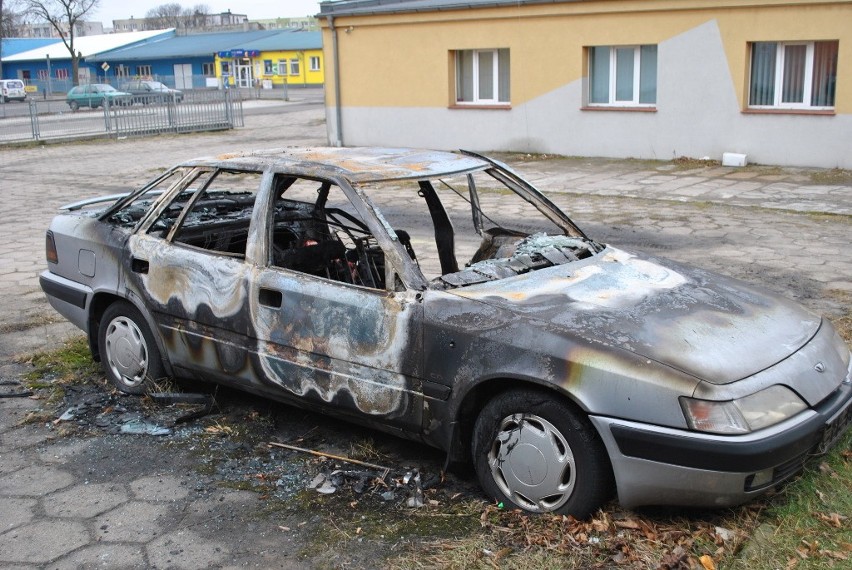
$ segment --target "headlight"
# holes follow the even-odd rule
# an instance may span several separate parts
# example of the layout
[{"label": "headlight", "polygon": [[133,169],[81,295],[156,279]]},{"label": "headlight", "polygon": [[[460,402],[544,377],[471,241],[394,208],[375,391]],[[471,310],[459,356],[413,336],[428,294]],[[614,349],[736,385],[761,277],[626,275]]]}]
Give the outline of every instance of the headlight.
[{"label": "headlight", "polygon": [[685,397],[680,398],[682,409],[689,425],[695,430],[723,434],[743,434],[776,424],[806,409],[807,405],[791,390],[785,386],[776,385],[751,395],[733,401],[716,401],[702,400]]}]

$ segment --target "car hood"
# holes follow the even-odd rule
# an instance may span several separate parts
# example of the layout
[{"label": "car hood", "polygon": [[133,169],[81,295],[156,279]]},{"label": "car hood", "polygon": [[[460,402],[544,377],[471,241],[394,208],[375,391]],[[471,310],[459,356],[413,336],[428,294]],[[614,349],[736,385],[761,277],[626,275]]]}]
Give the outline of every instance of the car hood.
[{"label": "car hood", "polygon": [[677,263],[608,247],[591,258],[555,266],[504,279],[453,289],[450,293],[509,311],[512,316],[544,321],[570,335],[620,348],[662,363],[713,384],[726,384],[750,376],[783,360],[803,346],[819,329],[821,319],[794,302],[733,279]]}]

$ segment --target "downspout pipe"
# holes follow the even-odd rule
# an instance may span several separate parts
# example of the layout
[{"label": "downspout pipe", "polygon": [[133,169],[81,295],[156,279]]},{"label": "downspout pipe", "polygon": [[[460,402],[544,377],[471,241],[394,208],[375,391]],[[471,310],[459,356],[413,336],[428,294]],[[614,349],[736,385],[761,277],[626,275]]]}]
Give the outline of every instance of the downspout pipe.
[{"label": "downspout pipe", "polygon": [[335,90],[335,105],[336,139],[333,143],[333,146],[340,147],[344,147],[343,138],[342,111],[341,102],[340,72],[338,38],[338,31],[334,24],[334,15],[328,15],[329,28],[332,33],[332,46],[334,58],[334,64],[333,71]]}]

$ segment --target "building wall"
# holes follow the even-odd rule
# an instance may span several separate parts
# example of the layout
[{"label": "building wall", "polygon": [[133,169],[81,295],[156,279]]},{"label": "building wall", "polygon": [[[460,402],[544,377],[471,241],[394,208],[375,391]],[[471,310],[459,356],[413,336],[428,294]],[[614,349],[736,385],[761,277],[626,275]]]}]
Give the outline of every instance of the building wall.
[{"label": "building wall", "polygon": [[[142,60],[124,61],[118,60],[110,62],[109,78],[114,84],[121,65],[125,67],[124,76],[119,78],[117,82],[121,84],[130,79],[151,79],[160,81],[172,88],[176,87],[175,82],[175,65],[190,65],[193,78],[192,88],[202,88],[206,86],[203,77],[203,63],[213,63],[213,58],[212,57],[187,57],[151,60]],[[150,74],[138,73],[145,70],[144,67],[140,70],[141,66],[150,66]]]},{"label": "building wall", "polygon": [[[47,80],[48,66],[46,60],[41,61],[3,62],[3,79],[15,78],[24,80],[27,85],[39,86],[39,90],[43,90]],[[55,59],[51,62],[50,71],[54,91],[62,91],[67,86],[73,85],[72,76],[72,67],[70,59]],[[97,64],[81,61],[79,65],[80,70],[87,69],[93,83],[97,74],[104,74]]]},{"label": "building wall", "polygon": [[[158,80],[175,88],[174,64],[190,64],[192,68],[193,89],[206,87],[203,78],[203,63],[212,62],[214,58],[186,58],[144,61],[109,61],[110,68],[105,72],[101,67],[102,62],[92,55],[88,60],[80,62],[80,69],[88,69],[89,83],[104,82],[119,87],[128,80],[139,77]],[[25,79],[27,84],[37,86],[41,93],[47,88],[47,61],[29,61],[4,63],[3,78],[18,78]],[[73,85],[70,59],[51,61],[51,91],[55,93],[65,91]],[[152,73],[143,75],[136,74],[139,65],[149,65]],[[126,76],[118,77],[121,64],[127,68]]]},{"label": "building wall", "polygon": [[[285,82],[290,86],[307,86],[322,85],[325,80],[325,59],[322,49],[296,50],[263,51],[258,55],[251,58],[252,78],[260,84],[265,80],[271,81],[273,88],[282,87]],[[234,58],[222,58],[217,55],[215,61],[216,77],[223,82],[222,62],[229,63],[229,74],[227,81],[229,85],[234,85]],[[296,59],[299,63],[299,74],[292,74],[290,62]],[[311,70],[311,57],[319,58],[319,70]],[[287,60],[286,74],[280,74],[279,61]]]},{"label": "building wall", "polygon": [[[19,31],[21,32],[21,37],[42,38],[60,38],[61,36],[53,26],[46,22],[40,22],[23,25]],[[85,21],[78,21],[75,27],[75,36],[79,37],[96,35],[100,35],[104,33],[103,25],[101,22]],[[68,26],[65,23],[62,27],[67,35]]]},{"label": "building wall", "polygon": [[[396,145],[553,153],[573,155],[669,159],[678,156],[720,158],[724,151],[747,153],[751,162],[852,168],[852,3],[784,0],[725,1],[672,0],[664,1],[594,1],[394,15],[334,18],[340,55],[340,84],[343,145]],[[834,113],[759,113],[748,110],[749,41],[840,40]],[[658,50],[656,106],[650,110],[587,110],[588,81],[587,46],[657,44]],[[453,50],[504,48],[510,49],[511,101],[507,108],[459,108],[454,101]],[[333,63],[333,38],[326,19],[322,21],[328,67],[326,96],[330,142],[338,139]]]}]

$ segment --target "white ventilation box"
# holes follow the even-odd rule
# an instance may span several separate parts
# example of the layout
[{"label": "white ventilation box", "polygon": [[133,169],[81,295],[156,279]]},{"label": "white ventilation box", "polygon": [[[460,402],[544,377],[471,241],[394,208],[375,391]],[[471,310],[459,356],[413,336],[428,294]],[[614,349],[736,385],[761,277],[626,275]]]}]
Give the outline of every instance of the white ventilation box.
[{"label": "white ventilation box", "polygon": [[747,155],[745,154],[734,153],[724,152],[722,158],[722,166],[733,167],[743,167],[747,165]]}]

